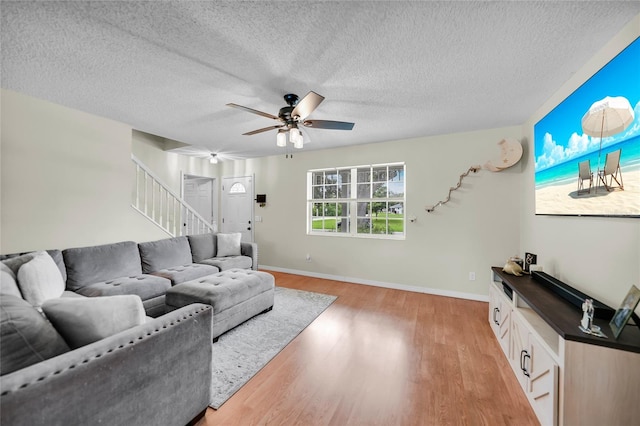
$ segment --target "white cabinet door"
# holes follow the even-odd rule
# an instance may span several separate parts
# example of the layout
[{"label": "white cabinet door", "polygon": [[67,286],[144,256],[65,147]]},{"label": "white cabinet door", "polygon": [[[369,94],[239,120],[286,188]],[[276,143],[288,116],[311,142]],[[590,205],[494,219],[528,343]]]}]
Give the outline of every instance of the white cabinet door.
[{"label": "white cabinet door", "polygon": [[557,422],[556,412],[557,412],[558,367],[551,356],[539,341],[537,336],[526,327],[524,321],[515,312],[511,318],[511,349],[509,353],[509,361],[530,403],[542,425],[556,426]]},{"label": "white cabinet door", "polygon": [[525,373],[525,361],[527,363],[529,335],[529,331],[522,320],[515,313],[511,318],[511,344],[509,354],[509,361],[515,373],[517,378],[525,392],[527,388],[527,377]]},{"label": "white cabinet door", "polygon": [[557,400],[558,376],[558,366],[550,355],[540,344],[535,335],[529,333],[529,343],[528,350],[531,357],[525,361],[525,368],[529,374],[526,392],[527,392],[531,404],[539,419],[543,425],[556,425]]},{"label": "white cabinet door", "polygon": [[490,284],[489,321],[496,336],[501,346],[504,353],[508,356],[510,344],[510,321],[512,309],[511,306],[511,301],[497,288],[495,284]]}]

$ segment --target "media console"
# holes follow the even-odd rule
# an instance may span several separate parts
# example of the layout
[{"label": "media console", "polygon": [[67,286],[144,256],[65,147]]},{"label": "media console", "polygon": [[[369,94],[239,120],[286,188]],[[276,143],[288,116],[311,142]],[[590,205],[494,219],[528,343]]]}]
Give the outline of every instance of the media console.
[{"label": "media console", "polygon": [[582,315],[581,309],[546,285],[528,275],[518,277],[504,273],[499,267],[493,267],[489,295],[489,322],[541,425],[623,425],[640,424],[640,331],[638,327],[627,326],[618,339],[614,339],[605,314],[593,320],[609,338],[603,339],[583,333],[578,328]]}]

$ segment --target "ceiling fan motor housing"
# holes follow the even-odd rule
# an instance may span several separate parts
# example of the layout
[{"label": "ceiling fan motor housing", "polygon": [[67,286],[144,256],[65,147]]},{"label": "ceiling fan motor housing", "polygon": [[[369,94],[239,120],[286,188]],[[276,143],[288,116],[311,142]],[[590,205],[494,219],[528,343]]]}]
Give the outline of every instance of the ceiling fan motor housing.
[{"label": "ceiling fan motor housing", "polygon": [[287,104],[292,107],[296,105],[298,103],[299,99],[299,97],[295,94],[286,94],[285,96],[284,94],[284,99]]}]

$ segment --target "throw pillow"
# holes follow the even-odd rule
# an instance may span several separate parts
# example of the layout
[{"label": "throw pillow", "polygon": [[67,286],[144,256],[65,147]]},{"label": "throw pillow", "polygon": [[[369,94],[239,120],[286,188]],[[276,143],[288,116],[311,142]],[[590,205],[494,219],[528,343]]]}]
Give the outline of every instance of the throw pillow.
[{"label": "throw pillow", "polygon": [[4,375],[69,351],[69,347],[48,321],[32,306],[20,297],[4,294],[0,298],[0,375]]},{"label": "throw pillow", "polygon": [[122,331],[144,323],[146,317],[141,298],[136,295],[118,295],[116,296],[77,298],[61,298],[46,301],[42,306],[43,311],[56,329],[62,336],[70,347],[74,349],[94,342],[110,336]]},{"label": "throw pillow", "polygon": [[218,233],[217,236],[217,252],[216,257],[237,256],[241,255],[241,233],[232,233],[228,234]]},{"label": "throw pillow", "polygon": [[31,252],[25,254],[14,256],[3,260],[2,263],[8,267],[16,276],[18,271],[22,265],[32,260],[36,252]]},{"label": "throw pillow", "polygon": [[57,298],[61,296],[65,289],[65,284],[62,278],[60,271],[51,256],[44,251],[34,253],[33,259],[21,266],[17,273],[18,285],[24,299],[36,307],[41,306],[43,302],[49,299]]},{"label": "throw pillow", "polygon": [[3,263],[0,263],[0,294],[7,294],[22,298],[22,295],[18,287],[15,274],[13,272],[8,266]]}]

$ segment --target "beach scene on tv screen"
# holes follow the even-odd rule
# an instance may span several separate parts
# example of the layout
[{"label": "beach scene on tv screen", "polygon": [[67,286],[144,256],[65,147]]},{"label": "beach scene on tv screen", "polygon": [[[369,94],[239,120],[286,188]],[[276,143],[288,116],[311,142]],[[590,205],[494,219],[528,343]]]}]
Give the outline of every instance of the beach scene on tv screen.
[{"label": "beach scene on tv screen", "polygon": [[[547,215],[640,216],[640,76],[640,38],[638,38],[549,113],[534,126],[535,176],[535,214]],[[623,125],[613,124],[617,119],[624,120]]]}]

